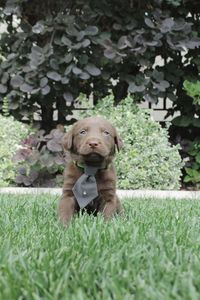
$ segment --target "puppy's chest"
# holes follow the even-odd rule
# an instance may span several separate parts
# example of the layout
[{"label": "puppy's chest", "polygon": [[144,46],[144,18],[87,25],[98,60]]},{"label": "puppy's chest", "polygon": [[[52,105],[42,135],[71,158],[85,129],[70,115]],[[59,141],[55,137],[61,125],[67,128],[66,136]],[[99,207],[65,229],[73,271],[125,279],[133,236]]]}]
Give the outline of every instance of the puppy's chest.
[{"label": "puppy's chest", "polygon": [[99,211],[100,206],[101,207],[103,200],[102,196],[100,194],[99,196],[90,202],[85,208],[85,211],[86,209],[87,213],[90,213],[95,214],[95,212]]},{"label": "puppy's chest", "polygon": [[[115,184],[116,178],[113,166],[112,165],[109,169],[103,170],[99,170],[95,175],[98,191],[107,189],[111,189],[115,188]],[[84,173],[83,169],[79,168],[77,168],[74,164],[70,164],[70,165],[66,170],[65,177],[65,181],[64,185],[70,189],[73,187],[76,182]]]},{"label": "puppy's chest", "polygon": [[114,179],[114,174],[110,174],[112,173],[107,171],[105,172],[98,172],[95,177],[96,179],[98,190],[101,190],[111,188],[113,187]]}]

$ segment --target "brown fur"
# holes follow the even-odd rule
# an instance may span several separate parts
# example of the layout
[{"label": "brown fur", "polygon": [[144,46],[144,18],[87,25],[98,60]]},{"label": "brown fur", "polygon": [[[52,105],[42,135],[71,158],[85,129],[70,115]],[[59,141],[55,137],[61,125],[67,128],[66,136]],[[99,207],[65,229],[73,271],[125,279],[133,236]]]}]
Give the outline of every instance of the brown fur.
[{"label": "brown fur", "polygon": [[63,142],[65,149],[69,151],[71,156],[71,160],[66,168],[64,175],[64,183],[62,196],[59,203],[58,211],[61,222],[67,224],[73,215],[80,210],[72,192],[72,188],[77,180],[83,174],[83,169],[77,166],[76,163],[81,164],[87,163],[89,165],[95,166],[100,165],[102,169],[97,171],[96,178],[99,196],[88,205],[85,209],[87,212],[95,214],[101,212],[107,220],[109,218],[115,213],[121,211],[121,205],[116,194],[116,175],[112,161],[115,154],[115,147],[119,151],[122,145],[121,140],[118,135],[115,128],[111,124],[111,123],[104,119],[99,117],[90,117],[77,122],[65,136]]}]

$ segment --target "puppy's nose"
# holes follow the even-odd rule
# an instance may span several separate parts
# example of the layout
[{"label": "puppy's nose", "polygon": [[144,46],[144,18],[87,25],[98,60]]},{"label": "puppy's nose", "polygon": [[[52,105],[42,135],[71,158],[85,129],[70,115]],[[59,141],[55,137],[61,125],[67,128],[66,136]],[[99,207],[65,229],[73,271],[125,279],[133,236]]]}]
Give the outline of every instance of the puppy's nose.
[{"label": "puppy's nose", "polygon": [[95,140],[90,140],[88,143],[91,149],[92,148],[96,148],[99,144],[99,142]]}]

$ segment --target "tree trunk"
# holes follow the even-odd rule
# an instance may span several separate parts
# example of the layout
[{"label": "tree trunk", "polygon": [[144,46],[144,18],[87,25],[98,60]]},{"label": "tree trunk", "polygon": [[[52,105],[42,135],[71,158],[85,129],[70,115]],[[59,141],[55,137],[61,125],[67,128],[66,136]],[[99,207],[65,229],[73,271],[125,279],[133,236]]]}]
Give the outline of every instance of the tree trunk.
[{"label": "tree trunk", "polygon": [[66,120],[65,115],[67,110],[65,102],[65,100],[61,98],[59,99],[58,99],[56,103],[56,107],[58,112],[58,119],[57,123],[60,124],[64,125],[66,124]]},{"label": "tree trunk", "polygon": [[55,126],[53,118],[53,111],[54,113],[53,105],[49,106],[50,105],[41,105],[41,109],[42,113],[41,115],[42,119],[41,124],[41,129],[44,129],[46,133],[49,133],[54,127]]}]

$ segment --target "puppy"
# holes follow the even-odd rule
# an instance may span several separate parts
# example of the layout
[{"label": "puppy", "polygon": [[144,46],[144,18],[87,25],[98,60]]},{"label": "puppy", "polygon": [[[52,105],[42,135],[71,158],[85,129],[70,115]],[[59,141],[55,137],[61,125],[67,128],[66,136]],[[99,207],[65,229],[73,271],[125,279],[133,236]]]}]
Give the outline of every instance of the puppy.
[{"label": "puppy", "polygon": [[[59,203],[58,212],[60,221],[64,224],[68,223],[74,214],[84,207],[87,212],[95,214],[101,212],[106,220],[107,219],[121,211],[121,205],[116,193],[116,175],[112,161],[114,157],[116,150],[120,150],[122,146],[122,142],[113,125],[108,121],[100,117],[89,117],[75,123],[72,128],[64,137],[63,144],[65,149],[70,152],[70,156],[71,158],[65,170],[64,177],[64,182],[62,196]],[[88,199],[93,197],[95,199]],[[85,186],[87,191],[85,191]]]}]

